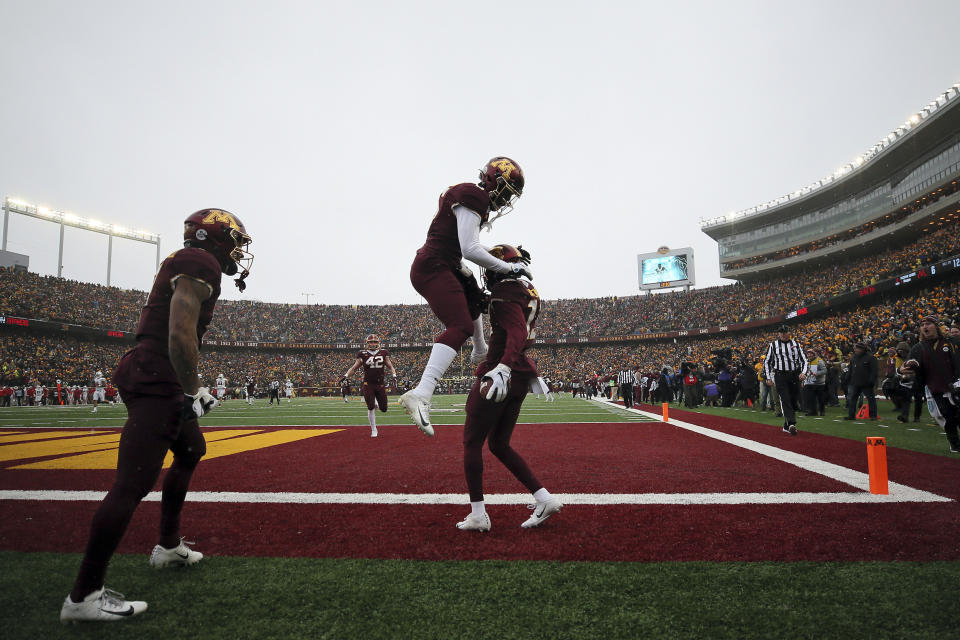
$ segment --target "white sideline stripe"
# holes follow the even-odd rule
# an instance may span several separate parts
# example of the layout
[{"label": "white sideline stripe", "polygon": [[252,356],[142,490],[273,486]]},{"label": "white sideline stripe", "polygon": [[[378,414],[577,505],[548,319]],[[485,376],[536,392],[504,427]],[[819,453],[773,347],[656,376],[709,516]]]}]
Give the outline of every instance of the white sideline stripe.
[{"label": "white sideline stripe", "polygon": [[[689,430],[775,459],[847,484],[863,491],[869,492],[869,475],[864,473],[811,457],[697,425],[677,420],[671,417],[666,424]],[[887,484],[891,495],[905,495],[928,496],[931,498],[910,501],[953,501],[939,495],[905,486],[891,481]],[[635,409],[626,409],[621,406],[621,409],[647,416],[662,422],[662,415]]]},{"label": "white sideline stripe", "polygon": [[[677,494],[654,493],[646,494],[553,494],[566,505],[675,505],[798,504],[939,502],[952,502],[948,498],[898,485],[888,496],[860,492],[840,493],[817,493],[807,492],[785,493],[699,493]],[[239,492],[189,492],[187,502],[203,503],[316,504],[370,504],[437,505],[443,504],[466,505],[470,499],[464,494],[335,493]],[[101,491],[34,490],[2,490],[0,500],[43,501],[101,501],[107,493]],[[487,494],[484,499],[488,504],[507,505],[529,504],[533,501],[530,494]],[[160,502],[161,492],[151,492],[143,500],[151,502]]]}]

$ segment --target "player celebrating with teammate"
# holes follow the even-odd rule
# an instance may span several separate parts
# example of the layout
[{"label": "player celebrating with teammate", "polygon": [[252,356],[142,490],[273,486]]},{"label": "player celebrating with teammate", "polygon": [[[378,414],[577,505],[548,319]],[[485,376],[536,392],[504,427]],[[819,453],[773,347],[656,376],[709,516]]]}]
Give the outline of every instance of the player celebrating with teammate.
[{"label": "player celebrating with teammate", "polygon": [[[536,478],[525,461],[509,444],[525,397],[531,388],[538,393],[546,393],[535,364],[525,353],[535,337],[535,326],[540,307],[540,297],[529,278],[509,273],[504,274],[487,270],[484,276],[490,295],[489,313],[492,329],[489,350],[485,361],[477,369],[477,379],[467,398],[464,432],[464,468],[471,504],[471,513],[456,526],[462,530],[488,531],[492,526],[485,508],[483,489],[483,443],[488,440],[490,451],[534,496],[533,514],[520,526],[524,528],[536,527],[562,508],[561,502],[550,494]],[[512,264],[529,262],[529,253],[509,245],[497,245],[489,250],[493,256]]]},{"label": "player celebrating with teammate", "polygon": [[[517,163],[506,157],[497,157],[490,160],[481,171],[479,184],[463,183],[450,187],[440,196],[438,209],[429,228],[425,244],[418,250],[411,268],[410,277],[415,290],[422,295],[445,328],[436,340],[418,385],[400,397],[400,403],[422,432],[430,436],[435,433],[430,418],[431,399],[437,384],[467,339],[473,337],[472,363],[479,363],[487,352],[481,316],[483,296],[471,271],[461,259],[466,259],[491,272],[530,276],[529,265],[523,261],[508,263],[494,256],[479,241],[479,230],[512,210],[514,202],[521,196],[525,181],[523,172]],[[491,212],[498,214],[490,219]]]},{"label": "player celebrating with teammate", "polygon": [[368,418],[371,429],[371,437],[378,437],[375,408],[379,407],[382,412],[387,412],[387,397],[384,379],[385,368],[387,368],[392,377],[396,378],[396,372],[387,349],[382,348],[378,334],[369,334],[365,341],[366,349],[357,353],[356,360],[343,376],[343,380],[347,380],[358,367],[362,366],[364,378],[362,385],[362,392],[368,411]]},{"label": "player celebrating with teammate", "polygon": [[77,579],[60,612],[61,622],[123,620],[147,610],[146,602],[125,600],[123,596],[103,587],[107,566],[139,504],[155,484],[169,450],[174,458],[163,480],[158,544],[153,548],[148,564],[156,568],[197,563],[203,556],[185,545],[179,534],[180,516],[193,472],[207,448],[197,420],[212,408],[216,401],[205,388],[199,387],[197,370],[199,344],[211,320],[220,294],[221,272],[230,275],[240,274],[236,282],[242,292],[253,256],[246,251],[251,241],[242,223],[230,213],[217,209],[204,209],[189,216],[184,222],[184,247],[163,260],[136,329],[137,345],[121,357],[112,379],[119,388],[129,414],[120,437],[115,481],[93,518],[90,535]]}]

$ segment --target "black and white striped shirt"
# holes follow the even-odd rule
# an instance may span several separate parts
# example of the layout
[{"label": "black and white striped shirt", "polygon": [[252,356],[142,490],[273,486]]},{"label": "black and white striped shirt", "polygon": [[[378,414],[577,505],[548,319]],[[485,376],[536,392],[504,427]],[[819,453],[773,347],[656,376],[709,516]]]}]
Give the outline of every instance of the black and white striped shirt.
[{"label": "black and white striped shirt", "polygon": [[774,373],[789,372],[799,374],[807,370],[807,361],[804,351],[794,338],[784,342],[777,339],[770,343],[767,353],[764,366],[768,380],[774,380]]},{"label": "black and white striped shirt", "polygon": [[620,371],[617,377],[617,381],[618,385],[630,384],[631,385],[635,384],[636,378],[632,370],[626,369]]}]

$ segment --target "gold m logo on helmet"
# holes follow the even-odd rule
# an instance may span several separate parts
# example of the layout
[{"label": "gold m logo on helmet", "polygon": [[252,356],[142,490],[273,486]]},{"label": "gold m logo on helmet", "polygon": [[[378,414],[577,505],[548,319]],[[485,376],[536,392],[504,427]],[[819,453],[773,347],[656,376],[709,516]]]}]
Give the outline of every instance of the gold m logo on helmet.
[{"label": "gold m logo on helmet", "polygon": [[491,165],[499,169],[504,178],[508,180],[511,178],[511,174],[517,167],[508,159],[503,158],[492,162]]},{"label": "gold m logo on helmet", "polygon": [[204,224],[212,224],[216,222],[221,222],[226,224],[232,228],[239,231],[240,228],[233,216],[229,213],[223,210],[211,209],[204,217],[201,222]]}]

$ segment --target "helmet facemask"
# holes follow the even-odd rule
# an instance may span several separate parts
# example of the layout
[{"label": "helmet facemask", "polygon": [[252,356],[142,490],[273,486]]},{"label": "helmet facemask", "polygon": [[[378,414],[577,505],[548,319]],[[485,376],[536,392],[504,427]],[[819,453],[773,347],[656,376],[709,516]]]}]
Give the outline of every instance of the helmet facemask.
[{"label": "helmet facemask", "polygon": [[230,228],[227,232],[228,236],[234,243],[234,248],[230,250],[228,257],[229,261],[224,270],[226,274],[231,276],[240,273],[239,277],[235,280],[235,284],[242,293],[246,287],[244,280],[248,276],[254,257],[247,249],[252,242],[250,236],[234,228]]}]

